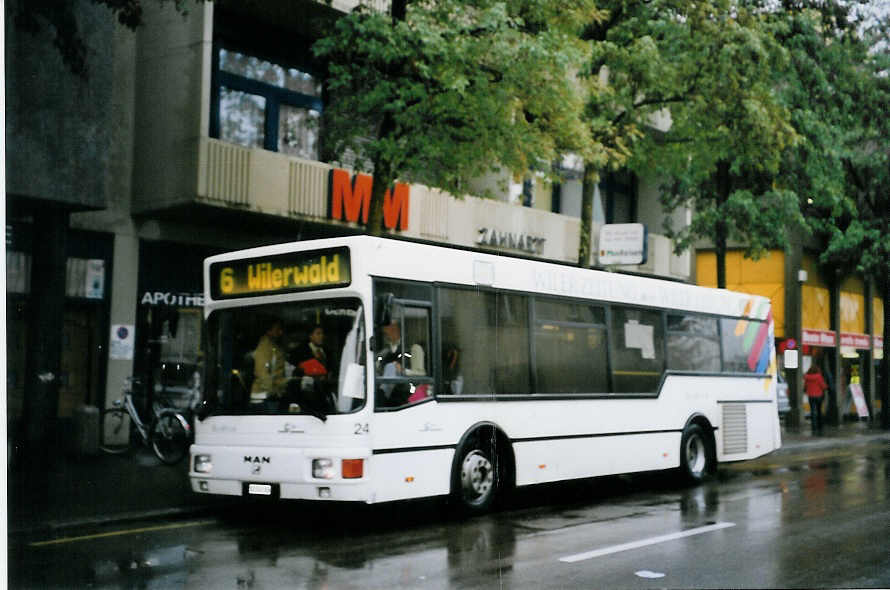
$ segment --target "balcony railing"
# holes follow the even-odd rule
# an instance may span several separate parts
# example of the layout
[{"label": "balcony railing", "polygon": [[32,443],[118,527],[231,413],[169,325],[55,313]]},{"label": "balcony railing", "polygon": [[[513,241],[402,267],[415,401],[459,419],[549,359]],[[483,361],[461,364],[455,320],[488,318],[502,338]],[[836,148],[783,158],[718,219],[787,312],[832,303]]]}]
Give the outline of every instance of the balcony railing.
[{"label": "balcony railing", "polygon": [[[580,219],[491,199],[466,196],[459,199],[439,190],[416,184],[411,186],[408,225],[400,234],[419,239],[478,248],[490,251],[504,251],[571,263],[576,260],[580,231]],[[350,226],[355,224],[330,218],[330,165],[259,149],[251,149],[209,138],[201,138],[199,146],[196,200],[208,205],[316,221],[334,225]],[[689,278],[690,259],[688,254],[679,257],[672,254],[670,240],[662,235],[648,234],[649,259],[644,265],[625,267],[619,269],[684,280]]]}]

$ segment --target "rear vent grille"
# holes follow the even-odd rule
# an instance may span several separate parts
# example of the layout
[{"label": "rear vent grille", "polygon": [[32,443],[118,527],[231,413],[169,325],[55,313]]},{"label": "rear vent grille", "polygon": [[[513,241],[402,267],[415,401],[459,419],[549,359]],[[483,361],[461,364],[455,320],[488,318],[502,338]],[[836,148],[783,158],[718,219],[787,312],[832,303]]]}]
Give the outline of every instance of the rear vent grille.
[{"label": "rear vent grille", "polygon": [[723,412],[723,454],[728,455],[746,453],[748,452],[747,427],[747,408],[745,404],[732,403],[722,404]]}]

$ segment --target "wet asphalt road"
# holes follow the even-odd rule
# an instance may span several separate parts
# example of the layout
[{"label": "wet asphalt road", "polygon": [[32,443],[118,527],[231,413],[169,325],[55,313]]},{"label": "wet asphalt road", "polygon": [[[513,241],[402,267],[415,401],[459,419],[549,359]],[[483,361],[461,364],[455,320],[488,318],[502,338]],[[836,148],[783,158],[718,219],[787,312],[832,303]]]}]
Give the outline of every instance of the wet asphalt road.
[{"label": "wet asphalt road", "polygon": [[469,520],[454,519],[440,500],[370,506],[302,504],[239,504],[200,517],[64,531],[65,538],[24,536],[9,538],[10,588],[479,588],[798,588],[831,587],[890,588],[890,445],[874,441],[845,448],[782,452],[755,461],[722,466],[717,478],[697,488],[679,487],[666,473],[604,478],[518,491],[500,512]]}]

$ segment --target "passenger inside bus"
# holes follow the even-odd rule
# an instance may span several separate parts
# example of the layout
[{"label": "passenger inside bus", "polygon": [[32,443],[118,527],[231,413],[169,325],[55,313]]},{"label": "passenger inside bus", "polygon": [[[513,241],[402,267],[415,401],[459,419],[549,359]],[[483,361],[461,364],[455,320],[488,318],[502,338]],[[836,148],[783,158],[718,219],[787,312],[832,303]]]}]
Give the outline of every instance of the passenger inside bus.
[{"label": "passenger inside bus", "polygon": [[271,318],[266,323],[267,329],[261,337],[253,353],[253,380],[250,397],[251,405],[257,409],[270,410],[276,409],[280,399],[286,388],[288,379],[285,374],[286,361],[281,341],[283,330],[281,319]]},{"label": "passenger inside bus", "polygon": [[302,376],[315,376],[326,375],[329,371],[331,356],[324,344],[324,330],[321,325],[315,325],[312,329],[306,342],[299,344],[289,356],[289,361],[295,368],[295,375]]}]

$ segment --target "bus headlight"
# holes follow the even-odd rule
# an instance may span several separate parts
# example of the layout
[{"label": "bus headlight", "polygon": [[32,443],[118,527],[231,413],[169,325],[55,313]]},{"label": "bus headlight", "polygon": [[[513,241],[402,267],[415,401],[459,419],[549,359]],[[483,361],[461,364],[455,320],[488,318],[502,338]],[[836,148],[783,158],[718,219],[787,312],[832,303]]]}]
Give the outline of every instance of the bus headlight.
[{"label": "bus headlight", "polygon": [[313,459],[312,466],[312,477],[318,479],[333,479],[335,476],[333,460],[326,458],[320,458],[318,459]]},{"label": "bus headlight", "polygon": [[198,473],[210,473],[212,470],[212,463],[210,455],[203,454],[199,454],[194,456],[194,471]]}]

